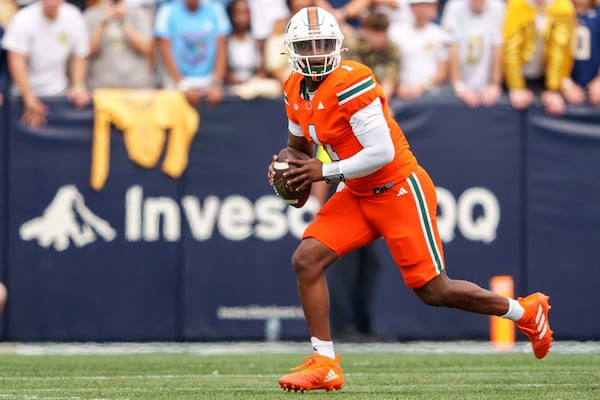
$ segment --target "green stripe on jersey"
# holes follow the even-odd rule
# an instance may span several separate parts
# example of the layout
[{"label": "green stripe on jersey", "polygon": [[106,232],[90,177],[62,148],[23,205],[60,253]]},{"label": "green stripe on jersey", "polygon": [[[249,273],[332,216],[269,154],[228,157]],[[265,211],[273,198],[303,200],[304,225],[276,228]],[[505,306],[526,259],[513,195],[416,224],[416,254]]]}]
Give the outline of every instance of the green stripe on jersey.
[{"label": "green stripe on jersey", "polygon": [[424,194],[417,179],[414,173],[407,178],[412,188],[412,191],[419,209],[419,213],[423,231],[430,251],[430,255],[435,265],[438,274],[442,272],[443,266],[439,250],[434,235],[427,207],[425,201]]},{"label": "green stripe on jersey", "polygon": [[345,103],[375,87],[375,83],[371,77],[367,77],[361,81],[340,92],[336,93],[338,100],[338,105],[341,105]]}]

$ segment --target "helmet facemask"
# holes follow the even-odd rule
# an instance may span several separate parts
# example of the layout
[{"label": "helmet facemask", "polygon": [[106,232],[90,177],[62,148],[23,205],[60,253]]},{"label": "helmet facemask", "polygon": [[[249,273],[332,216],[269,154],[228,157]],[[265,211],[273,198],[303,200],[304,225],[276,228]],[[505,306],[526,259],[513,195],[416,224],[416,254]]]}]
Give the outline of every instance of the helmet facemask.
[{"label": "helmet facemask", "polygon": [[295,56],[294,61],[297,65],[303,75],[318,78],[327,75],[338,67],[341,59],[339,48],[341,44],[338,46],[336,39],[314,39],[302,41],[292,42]]}]

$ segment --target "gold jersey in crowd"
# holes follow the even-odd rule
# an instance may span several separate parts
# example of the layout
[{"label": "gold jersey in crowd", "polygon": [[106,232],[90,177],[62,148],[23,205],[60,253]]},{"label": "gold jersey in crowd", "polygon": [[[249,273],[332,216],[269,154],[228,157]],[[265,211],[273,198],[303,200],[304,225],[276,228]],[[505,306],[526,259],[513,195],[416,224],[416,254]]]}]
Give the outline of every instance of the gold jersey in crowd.
[{"label": "gold jersey in crowd", "polygon": [[[111,123],[123,132],[125,144],[129,158],[134,162],[145,168],[150,168],[156,165],[163,151],[163,146],[167,143],[162,169],[165,173],[174,178],[179,178],[187,166],[190,147],[199,125],[200,118],[195,109],[190,106],[180,91],[154,90],[97,89],[93,94],[95,114],[90,185],[94,189],[99,191],[103,188],[109,172]],[[168,143],[166,138],[169,129]]]},{"label": "gold jersey in crowd", "polygon": [[525,87],[525,79],[522,73],[522,66],[533,59],[538,40],[541,35],[544,45],[543,55],[545,83],[546,88],[552,90],[560,90],[563,78],[569,76],[573,62],[572,49],[572,36],[576,21],[574,8],[570,0],[549,0],[542,11],[544,15],[543,29],[539,30],[536,26],[536,19],[540,10],[534,4],[534,0],[508,0],[504,28],[504,63],[506,84],[509,89],[520,89]]}]

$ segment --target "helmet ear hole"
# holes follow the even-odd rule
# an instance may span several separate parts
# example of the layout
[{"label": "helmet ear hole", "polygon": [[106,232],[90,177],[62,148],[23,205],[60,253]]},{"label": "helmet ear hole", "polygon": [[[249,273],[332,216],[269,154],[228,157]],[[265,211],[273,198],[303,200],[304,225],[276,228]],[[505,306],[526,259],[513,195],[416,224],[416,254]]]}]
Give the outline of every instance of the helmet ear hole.
[{"label": "helmet ear hole", "polygon": [[338,67],[341,61],[341,48],[344,37],[334,16],[324,9],[317,7],[309,7],[300,10],[290,20],[286,29],[284,42],[288,50],[289,59],[293,70],[303,75],[315,78],[326,76]]}]

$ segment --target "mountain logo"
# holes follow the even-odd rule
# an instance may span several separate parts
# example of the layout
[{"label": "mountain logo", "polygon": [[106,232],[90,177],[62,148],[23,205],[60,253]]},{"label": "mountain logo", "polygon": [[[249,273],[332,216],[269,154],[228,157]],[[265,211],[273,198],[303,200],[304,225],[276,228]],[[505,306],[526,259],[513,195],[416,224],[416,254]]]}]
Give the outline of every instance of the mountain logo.
[{"label": "mountain logo", "polygon": [[22,224],[19,230],[20,238],[26,241],[37,239],[38,244],[46,249],[53,245],[55,250],[62,252],[67,249],[72,241],[75,246],[80,248],[96,241],[98,236],[107,241],[113,241],[116,236],[116,232],[108,222],[95,215],[85,204],[84,198],[75,185],[64,185],[59,189],[51,202],[46,208],[41,216],[32,219]]}]

